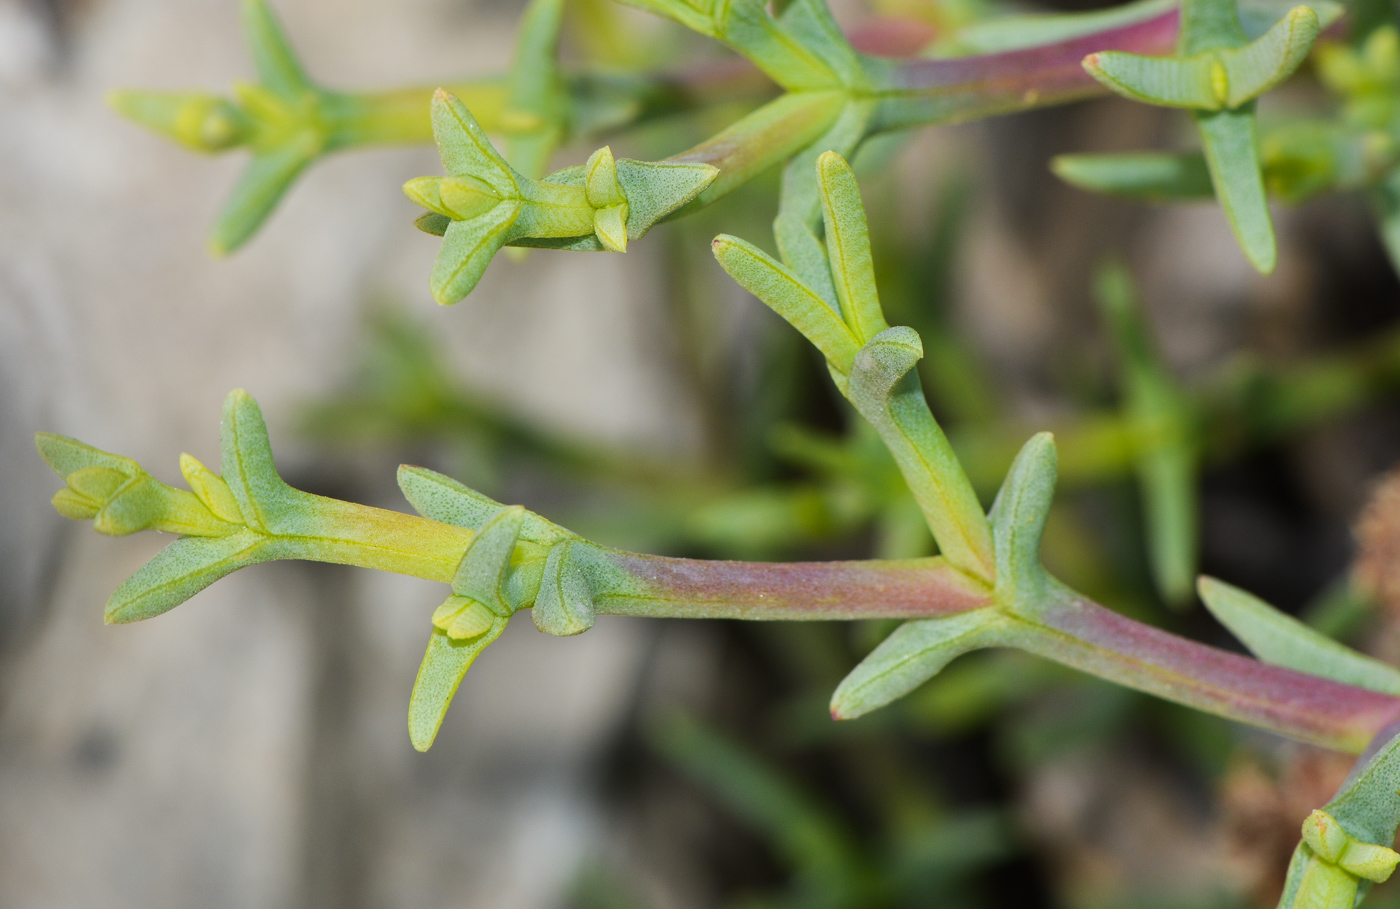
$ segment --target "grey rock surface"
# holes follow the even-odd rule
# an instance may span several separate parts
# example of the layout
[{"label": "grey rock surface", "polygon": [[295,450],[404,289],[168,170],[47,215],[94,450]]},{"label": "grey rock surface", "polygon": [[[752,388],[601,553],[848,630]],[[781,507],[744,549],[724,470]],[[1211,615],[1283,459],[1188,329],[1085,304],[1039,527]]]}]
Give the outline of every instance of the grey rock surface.
[{"label": "grey rock surface", "polygon": [[[223,88],[249,75],[233,0],[101,0],[75,7],[58,33],[39,4],[0,0],[0,448],[8,482],[0,486],[0,808],[0,905],[8,907],[137,907],[424,906],[545,907],[558,904],[601,821],[587,781],[601,745],[626,712],[646,640],[637,624],[606,621],[579,641],[548,640],[522,620],[478,663],[431,754],[413,753],[404,726],[407,698],[442,586],[326,566],[264,565],[225,580],[159,621],[104,629],[101,605],[121,580],[168,541],[149,534],[113,541],[61,521],[47,503],[57,485],[31,447],[34,430],[55,430],[138,459],[159,478],[174,482],[181,450],[216,465],[220,402],[229,388],[247,387],[266,409],[281,467],[294,475],[317,464],[287,431],[293,407],[343,382],[366,302],[388,299],[430,322],[466,378],[524,413],[609,440],[682,450],[696,437],[691,408],[637,326],[655,286],[645,246],[624,257],[535,253],[524,269],[499,262],[470,301],[447,312],[430,302],[425,281],[437,243],[409,227],[415,211],[397,188],[407,177],[441,170],[431,148],[344,155],[310,170],[252,244],[225,262],[207,256],[202,238],[241,165],[240,155],[202,160],[141,131],[106,109],[102,93],[118,86]],[[377,87],[500,70],[508,59],[518,4],[281,0],[276,5],[310,71],[328,85]],[[372,465],[392,478],[392,461]]]}]

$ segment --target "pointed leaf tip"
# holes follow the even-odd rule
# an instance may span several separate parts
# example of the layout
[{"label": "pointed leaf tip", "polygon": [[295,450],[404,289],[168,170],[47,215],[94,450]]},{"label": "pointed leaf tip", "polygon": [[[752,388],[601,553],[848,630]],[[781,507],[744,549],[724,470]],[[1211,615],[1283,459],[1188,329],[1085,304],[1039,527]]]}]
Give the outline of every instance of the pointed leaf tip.
[{"label": "pointed leaf tip", "polygon": [[835,720],[855,719],[906,695],[935,675],[957,656],[996,643],[1000,631],[1007,621],[995,608],[985,608],[939,618],[907,622],[896,630],[857,666],[839,685],[830,702],[830,713]]},{"label": "pointed leaf tip", "polygon": [[508,620],[499,617],[485,634],[469,641],[455,641],[442,631],[435,629],[431,637],[410,698],[408,724],[411,743],[416,750],[424,752],[430,749],[441,727],[447,711],[464,676],[481,651],[500,636]]},{"label": "pointed leaf tip", "polygon": [[1400,696],[1400,669],[1355,651],[1267,604],[1261,599],[1241,589],[1203,574],[1197,581],[1197,590],[1208,611],[1253,653],[1261,661],[1395,696]]},{"label": "pointed leaf tip", "polygon": [[254,65],[263,86],[284,97],[294,96],[311,88],[310,83],[295,55],[280,23],[268,4],[262,0],[243,0],[242,19]]},{"label": "pointed leaf tip", "polygon": [[846,160],[834,151],[826,151],[817,160],[817,180],[831,276],[843,318],[860,344],[869,341],[889,327],[884,317],[877,290],[866,215],[859,186],[854,174]]},{"label": "pointed leaf tip", "polygon": [[1058,455],[1052,434],[1041,431],[1028,440],[1017,455],[995,500],[989,515],[995,548],[996,588],[999,602],[1013,611],[1029,615],[1044,607],[1046,600],[1044,593],[1049,580],[1040,558],[1041,541],[1053,501],[1058,472]]},{"label": "pointed leaf tip", "polygon": [[175,607],[218,580],[239,569],[266,560],[265,537],[255,532],[246,530],[223,537],[186,537],[176,540],[133,574],[114,591],[104,609],[104,623],[109,624],[125,624],[152,618]]},{"label": "pointed leaf tip", "polygon": [[1223,110],[1211,113],[1197,112],[1193,114],[1202,136],[1204,149],[1214,189],[1242,251],[1256,270],[1265,275],[1272,273],[1277,262],[1277,244],[1265,193],[1258,155],[1257,131],[1252,103],[1237,110]]},{"label": "pointed leaf tip", "polygon": [[796,328],[824,355],[833,371],[843,376],[851,372],[860,347],[851,329],[824,299],[810,288],[791,270],[751,244],[729,235],[719,235],[712,243],[712,250],[721,267],[738,283]]},{"label": "pointed leaf tip", "polygon": [[323,150],[322,137],[312,131],[304,131],[285,145],[265,151],[256,152],[243,171],[211,230],[207,243],[208,250],[217,257],[229,255],[248,241],[265,221],[300,174]]}]

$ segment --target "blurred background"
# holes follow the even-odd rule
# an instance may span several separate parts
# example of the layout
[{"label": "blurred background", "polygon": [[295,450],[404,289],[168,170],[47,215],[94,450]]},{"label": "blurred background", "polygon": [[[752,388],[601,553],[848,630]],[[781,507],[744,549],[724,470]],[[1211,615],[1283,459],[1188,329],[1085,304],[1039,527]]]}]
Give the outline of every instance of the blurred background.
[{"label": "blurred background", "polygon": [[[243,386],[262,403],[284,477],[302,489],[406,511],[393,475],[399,462],[425,464],[603,542],[646,551],[723,558],[848,558],[926,555],[933,544],[879,444],[855,423],[802,339],[720,273],[707,244],[721,230],[768,244],[776,174],[692,218],[660,227],[622,256],[533,251],[522,264],[500,256],[468,300],[444,310],[426,290],[437,240],[416,231],[402,181],[441,170],[432,148],[346,153],[312,167],[249,246],[224,261],[209,258],[203,238],[243,161],[194,156],[117,118],[102,100],[115,87],[222,89],[251,75],[233,0],[0,0],[0,510],[0,907],[444,907],[631,909],[726,907],[1271,907],[1302,818],[1331,795],[1349,760],[1242,730],[1009,652],[969,655],[901,704],[841,726],[825,714],[830,691],[890,627],[603,619],[585,636],[555,640],[518,621],[473,667],[431,753],[412,751],[403,716],[441,585],[335,566],[277,562],[236,573],[155,622],[104,628],[106,596],[165,543],[156,533],[111,540],[57,516],[47,501],[58,485],[31,447],[35,430],[57,431],[126,455],[173,483],[181,450],[215,464],[222,396]],[[1046,168],[1052,154],[1164,146],[1184,139],[1184,118],[1111,99],[871,142],[858,158],[887,312],[925,334],[924,385],[987,501],[1020,442],[1038,428],[1057,429],[1065,475],[1045,555],[1058,575],[1117,610],[1221,646],[1236,647],[1196,603],[1156,592],[1149,553],[1153,506],[1144,504],[1122,416],[1123,358],[1095,305],[1094,276],[1107,261],[1127,268],[1150,346],[1195,408],[1201,567],[1387,659],[1400,655],[1400,586],[1387,570],[1400,544],[1400,489],[1381,482],[1400,454],[1400,289],[1360,201],[1340,196],[1277,212],[1281,266],[1267,279],[1252,272],[1214,205],[1154,209],[1089,196],[1058,182]],[[522,4],[516,0],[277,0],[275,6],[314,78],[336,88],[371,89],[504,71]],[[643,69],[724,55],[660,23],[580,0],[566,25],[565,55],[573,64]],[[617,154],[658,159],[710,134],[746,109],[738,100],[617,136]],[[938,25],[975,3],[839,6],[848,25],[881,13]],[[1315,103],[1307,77],[1271,105]],[[590,146],[561,150],[557,166],[584,161]]]}]

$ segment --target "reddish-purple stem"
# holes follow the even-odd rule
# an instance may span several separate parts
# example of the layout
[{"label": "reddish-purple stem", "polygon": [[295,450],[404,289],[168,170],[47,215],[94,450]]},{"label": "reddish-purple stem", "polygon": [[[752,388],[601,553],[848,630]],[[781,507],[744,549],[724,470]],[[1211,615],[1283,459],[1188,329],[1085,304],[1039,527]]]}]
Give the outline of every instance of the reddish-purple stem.
[{"label": "reddish-purple stem", "polygon": [[623,553],[615,555],[618,567],[639,582],[637,589],[611,596],[597,606],[605,614],[768,620],[831,620],[865,618],[929,618],[967,611],[990,604],[990,590],[937,558],[900,561],[870,561],[779,563],[695,560]]},{"label": "reddish-purple stem", "polygon": [[1097,88],[1098,84],[1084,71],[1081,62],[1090,53],[1111,50],[1124,51],[1147,55],[1160,55],[1172,52],[1178,38],[1179,10],[1170,10],[1150,19],[1055,43],[990,54],[952,58],[903,61],[893,68],[890,81],[894,88],[923,91],[949,90],[963,92],[975,87],[980,91],[997,94],[1034,92],[1047,96]]},{"label": "reddish-purple stem", "polygon": [[1323,746],[1354,753],[1362,751],[1379,730],[1400,718],[1400,699],[1380,693],[1269,664],[1192,641],[1130,619],[1078,596],[1059,602],[1037,616],[1041,624],[1068,637],[1059,642],[1044,634],[1042,643],[1027,642],[1027,648],[1106,678],[1195,708]]},{"label": "reddish-purple stem", "polygon": [[[1400,699],[1273,665],[1192,641],[1135,621],[1055,586],[1033,616],[1011,623],[1001,641],[1115,682],[1197,709],[1303,741],[1354,753],[1362,751],[1379,730],[1400,718]],[[616,553],[616,566],[636,580],[636,586],[613,591],[596,602],[599,613],[664,617],[770,620],[913,619],[935,618],[993,605],[991,590],[948,565],[943,559],[801,563],[769,563],[706,561]]]}]

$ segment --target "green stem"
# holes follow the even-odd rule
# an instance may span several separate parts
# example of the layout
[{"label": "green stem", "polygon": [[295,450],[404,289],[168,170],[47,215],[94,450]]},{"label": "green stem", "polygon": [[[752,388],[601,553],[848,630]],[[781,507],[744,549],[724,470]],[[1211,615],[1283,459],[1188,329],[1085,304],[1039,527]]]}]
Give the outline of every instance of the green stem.
[{"label": "green stem", "polygon": [[300,533],[269,533],[270,537],[293,554],[288,557],[375,569],[451,584],[462,557],[475,535],[473,531],[413,515],[301,493],[298,498],[306,520],[297,522]]},{"label": "green stem", "polygon": [[[384,92],[358,94],[326,92],[323,96],[321,113],[328,126],[328,150],[387,144],[425,144],[434,141],[429,108],[436,86],[398,89]],[[485,129],[497,129],[507,98],[507,84],[502,78],[447,85],[446,89],[461,98]]]},{"label": "green stem", "polygon": [[839,91],[812,91],[788,93],[772,101],[701,144],[665,160],[680,163],[705,163],[719,168],[720,174],[695,200],[672,214],[671,218],[681,217],[718,199],[786,160],[821,136],[839,116],[847,99],[846,93]]}]

